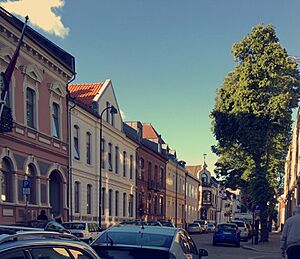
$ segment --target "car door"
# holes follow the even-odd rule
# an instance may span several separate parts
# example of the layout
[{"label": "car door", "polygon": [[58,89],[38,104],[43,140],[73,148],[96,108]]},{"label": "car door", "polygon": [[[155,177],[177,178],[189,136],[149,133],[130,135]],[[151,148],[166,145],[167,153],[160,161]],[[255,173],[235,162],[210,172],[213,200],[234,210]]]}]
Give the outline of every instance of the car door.
[{"label": "car door", "polygon": [[13,250],[4,252],[2,253],[0,253],[0,258],[3,259],[27,259],[25,252],[23,249],[16,249],[14,248]]}]

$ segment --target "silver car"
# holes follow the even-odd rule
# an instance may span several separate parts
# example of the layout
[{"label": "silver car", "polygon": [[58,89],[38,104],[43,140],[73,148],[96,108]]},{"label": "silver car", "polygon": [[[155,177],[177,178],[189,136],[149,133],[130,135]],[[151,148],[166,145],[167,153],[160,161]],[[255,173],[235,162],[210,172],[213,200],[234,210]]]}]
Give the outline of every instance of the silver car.
[{"label": "silver car", "polygon": [[128,259],[154,259],[152,258],[161,259],[198,259],[208,255],[208,252],[204,249],[197,249],[192,239],[185,230],[178,228],[147,226],[128,226],[120,225],[108,229],[101,233],[101,234],[91,245],[91,246],[101,258]]},{"label": "silver car", "polygon": [[198,234],[202,233],[202,229],[199,223],[191,223],[193,224],[188,224],[187,230],[189,234]]}]

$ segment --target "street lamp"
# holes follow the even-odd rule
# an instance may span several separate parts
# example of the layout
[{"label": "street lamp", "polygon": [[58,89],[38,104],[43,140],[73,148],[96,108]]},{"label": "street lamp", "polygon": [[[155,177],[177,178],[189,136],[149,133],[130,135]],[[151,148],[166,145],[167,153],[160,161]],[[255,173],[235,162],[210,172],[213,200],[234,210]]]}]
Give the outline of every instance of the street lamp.
[{"label": "street lamp", "polygon": [[175,195],[175,225],[177,228],[177,219],[178,203],[178,165],[184,166],[185,162],[182,160],[178,161],[176,161],[176,177],[175,186],[176,190]]},{"label": "street lamp", "polygon": [[110,113],[112,114],[116,114],[118,113],[116,108],[113,106],[109,106],[102,110],[102,111],[100,115],[100,164],[99,183],[99,214],[98,212],[99,218],[99,227],[103,226],[102,225],[102,214],[101,216],[102,210],[102,150],[102,134],[103,136],[102,129],[102,117],[105,111],[108,111],[110,108]]}]

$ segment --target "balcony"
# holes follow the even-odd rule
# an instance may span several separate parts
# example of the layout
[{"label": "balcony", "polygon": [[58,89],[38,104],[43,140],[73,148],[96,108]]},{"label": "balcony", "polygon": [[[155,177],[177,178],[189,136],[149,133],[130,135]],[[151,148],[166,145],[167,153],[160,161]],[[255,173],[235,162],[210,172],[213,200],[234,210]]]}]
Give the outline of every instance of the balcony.
[{"label": "balcony", "polygon": [[148,189],[151,190],[158,191],[162,189],[163,189],[163,184],[160,182],[158,182],[154,180],[149,180],[148,183]]}]

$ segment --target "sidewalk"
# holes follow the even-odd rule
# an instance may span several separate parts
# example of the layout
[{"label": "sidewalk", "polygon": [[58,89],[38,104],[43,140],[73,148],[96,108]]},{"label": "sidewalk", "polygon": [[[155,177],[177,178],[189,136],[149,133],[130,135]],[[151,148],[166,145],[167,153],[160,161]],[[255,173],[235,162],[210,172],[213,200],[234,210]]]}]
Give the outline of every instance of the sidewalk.
[{"label": "sidewalk", "polygon": [[281,232],[271,232],[273,233],[269,233],[269,242],[259,242],[257,245],[253,244],[252,246],[252,241],[250,240],[244,245],[242,245],[242,248],[259,252],[264,253],[270,253],[275,254],[280,256],[281,252],[280,247],[280,238]]}]

